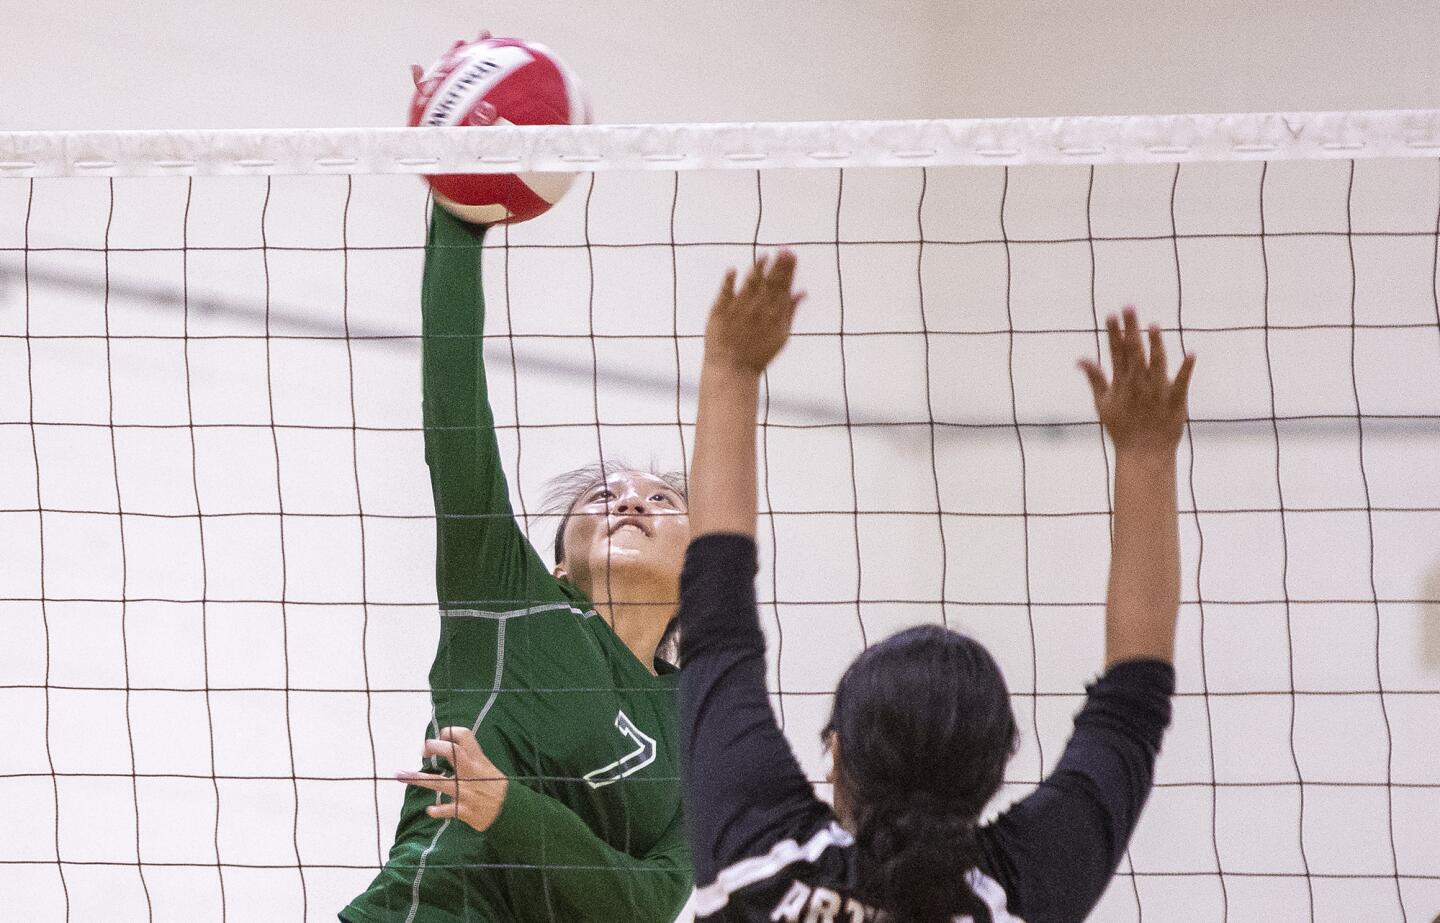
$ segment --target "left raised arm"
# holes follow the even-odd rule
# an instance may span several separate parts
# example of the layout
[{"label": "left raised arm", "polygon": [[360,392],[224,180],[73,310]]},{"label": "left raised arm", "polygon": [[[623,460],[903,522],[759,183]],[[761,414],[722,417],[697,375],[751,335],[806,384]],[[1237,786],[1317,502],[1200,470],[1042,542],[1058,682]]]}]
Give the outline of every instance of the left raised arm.
[{"label": "left raised arm", "polygon": [[792,292],[796,262],[794,254],[784,250],[771,261],[758,260],[738,290],[734,270],[727,274],[707,322],[688,505],[692,534],[696,538],[713,533],[756,535],[756,427],[760,376],[788,339],[794,312],[805,294]]},{"label": "left raised arm", "polygon": [[758,261],[738,290],[733,272],[727,276],[707,322],[689,506],[693,536],[681,580],[681,719],[683,792],[697,887],[696,912],[705,916],[723,907],[736,880],[721,871],[766,852],[786,837],[803,838],[830,821],[829,811],[816,798],[770,708],[765,679],[765,644],[755,599],[756,459],[757,402],[760,376],[788,338],[793,314],[803,295],[792,292],[795,257],[784,252],[772,261]]}]

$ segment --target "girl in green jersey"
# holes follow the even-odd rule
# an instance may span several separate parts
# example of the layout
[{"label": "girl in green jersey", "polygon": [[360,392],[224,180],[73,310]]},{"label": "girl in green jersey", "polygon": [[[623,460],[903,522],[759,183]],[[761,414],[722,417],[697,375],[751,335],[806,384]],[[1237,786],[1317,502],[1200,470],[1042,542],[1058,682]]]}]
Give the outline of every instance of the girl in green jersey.
[{"label": "girl in green jersey", "polygon": [[554,571],[546,568],[515,521],[499,456],[482,358],[483,307],[479,260],[485,231],[435,209],[429,234],[422,294],[424,437],[436,512],[440,641],[430,678],[433,715],[425,733],[423,771],[400,774],[407,790],[394,845],[375,882],[340,913],[348,923],[546,921],[670,923],[690,893],[691,878],[678,792],[675,669],[654,655],[676,609],[679,573],[690,532],[682,483],[636,470],[601,470],[565,510]]}]

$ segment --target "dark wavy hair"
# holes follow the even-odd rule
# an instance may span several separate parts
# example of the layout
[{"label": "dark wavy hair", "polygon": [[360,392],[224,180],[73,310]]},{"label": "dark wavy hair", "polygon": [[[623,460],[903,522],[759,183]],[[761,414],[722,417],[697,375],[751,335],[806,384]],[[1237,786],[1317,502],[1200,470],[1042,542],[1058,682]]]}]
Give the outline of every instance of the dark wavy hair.
[{"label": "dark wavy hair", "polygon": [[991,921],[988,908],[970,887],[966,874],[978,861],[977,823],[981,812],[1000,787],[1004,770],[1019,741],[1006,683],[995,660],[978,641],[939,626],[928,625],[905,630],[866,650],[850,665],[839,683],[826,736],[838,734],[837,779],[851,812],[858,853],[858,885],[865,900],[890,913],[893,923],[942,923],[967,912],[979,923]]}]

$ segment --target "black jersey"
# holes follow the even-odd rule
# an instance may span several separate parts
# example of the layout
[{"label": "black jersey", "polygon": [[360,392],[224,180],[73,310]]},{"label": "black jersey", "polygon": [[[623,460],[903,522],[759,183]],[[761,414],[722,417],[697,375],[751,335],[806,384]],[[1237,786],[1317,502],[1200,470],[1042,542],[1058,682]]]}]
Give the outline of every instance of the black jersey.
[{"label": "black jersey", "polygon": [[[865,923],[879,919],[882,912],[857,890],[857,856],[853,840],[808,783],[776,722],[766,691],[764,645],[755,598],[756,549],[751,538],[711,534],[691,543],[682,578],[681,734],[683,790],[696,883],[695,916],[702,921]],[[978,831],[980,861],[965,873],[973,890],[988,905],[993,922],[1058,923],[1083,920],[1101,897],[1126,848],[1152,784],[1154,762],[1168,721],[1175,674],[1170,664],[1149,659],[1117,663],[1090,687],[1070,740],[1055,770],[1031,793]]]}]

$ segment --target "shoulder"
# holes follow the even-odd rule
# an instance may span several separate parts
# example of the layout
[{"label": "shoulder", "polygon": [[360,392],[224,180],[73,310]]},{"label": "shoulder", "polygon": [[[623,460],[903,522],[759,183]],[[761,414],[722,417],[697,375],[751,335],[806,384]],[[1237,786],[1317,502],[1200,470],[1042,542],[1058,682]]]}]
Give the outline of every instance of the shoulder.
[{"label": "shoulder", "polygon": [[584,620],[597,617],[594,607],[587,598],[570,584],[548,573],[525,573],[517,567],[514,579],[486,593],[484,598],[442,601],[440,613],[443,620],[463,624],[467,621],[510,622],[521,619],[536,620],[556,619],[563,621],[574,619]]}]

